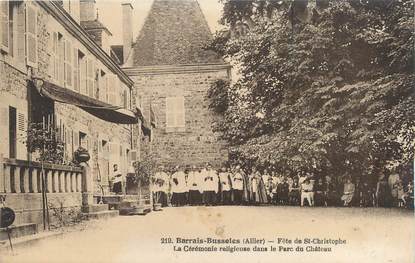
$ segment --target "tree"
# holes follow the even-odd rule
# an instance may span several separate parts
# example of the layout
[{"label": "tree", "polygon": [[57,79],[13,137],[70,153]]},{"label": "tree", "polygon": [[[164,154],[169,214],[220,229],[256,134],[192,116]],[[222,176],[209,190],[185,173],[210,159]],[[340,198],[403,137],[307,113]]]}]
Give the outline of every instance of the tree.
[{"label": "tree", "polygon": [[[231,155],[235,160],[244,159],[263,165],[271,165],[281,170],[313,170],[321,174],[328,173],[337,174],[342,170],[353,174],[368,176],[388,165],[392,165],[407,169],[412,164],[415,134],[415,119],[413,84],[414,39],[413,25],[414,3],[408,0],[329,1],[242,1],[226,0],[224,4],[222,22],[229,29],[218,33],[208,47],[238,63],[242,77],[232,85],[221,85],[222,91],[213,94],[227,94],[226,109],[222,112],[224,119],[215,127],[229,143],[232,150]],[[249,21],[249,31],[245,36],[234,37],[231,33],[239,21]],[[217,83],[212,89],[219,89]]]}]

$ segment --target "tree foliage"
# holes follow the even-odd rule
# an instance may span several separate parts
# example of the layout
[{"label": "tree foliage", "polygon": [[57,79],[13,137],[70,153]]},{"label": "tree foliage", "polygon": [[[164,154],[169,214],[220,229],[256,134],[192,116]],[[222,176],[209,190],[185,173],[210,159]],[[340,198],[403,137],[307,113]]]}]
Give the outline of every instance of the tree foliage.
[{"label": "tree foliage", "polygon": [[[414,3],[408,0],[326,1],[253,1],[224,0],[223,24],[229,29],[217,33],[209,47],[240,65],[240,79],[232,85],[221,85],[227,94],[226,109],[223,113],[223,120],[215,127],[231,145],[233,158],[249,160],[266,165],[272,165],[279,169],[299,170],[304,169],[322,173],[342,173],[346,171],[355,175],[369,175],[390,164],[406,169],[412,164],[415,135],[415,117],[413,85],[414,39],[413,25]],[[237,27],[239,21],[249,21],[249,33],[243,36],[235,37],[229,33]]]},{"label": "tree foliage", "polygon": [[37,153],[37,161],[55,164],[65,164],[64,157],[64,143],[60,139],[58,135],[58,131],[53,128],[45,128],[42,123],[30,123],[28,131],[28,135],[26,143],[27,148],[29,153]]}]

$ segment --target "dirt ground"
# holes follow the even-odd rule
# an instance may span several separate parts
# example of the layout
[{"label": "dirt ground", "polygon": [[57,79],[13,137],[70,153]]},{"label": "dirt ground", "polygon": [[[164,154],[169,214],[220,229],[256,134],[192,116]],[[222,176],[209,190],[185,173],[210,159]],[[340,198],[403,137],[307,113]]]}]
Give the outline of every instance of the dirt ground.
[{"label": "dirt ground", "polygon": [[[225,207],[197,207],[167,208],[160,212],[153,212],[145,216],[122,216],[103,221],[91,221],[85,230],[68,233],[57,239],[46,240],[32,247],[15,251],[15,255],[0,255],[0,263],[67,263],[91,263],[170,262],[281,262],[328,262],[332,263],[343,262],[410,263],[415,262],[414,216],[413,211],[393,209],[369,208],[365,209],[353,208],[263,207]],[[231,243],[205,243],[212,242],[240,242],[239,244]],[[204,251],[215,248],[221,251]],[[248,248],[251,252],[234,250],[243,250]],[[181,239],[183,243],[178,243],[177,238]],[[190,252],[187,250],[205,250]],[[201,240],[207,241],[200,245]],[[336,242],[341,244],[326,244]]]}]

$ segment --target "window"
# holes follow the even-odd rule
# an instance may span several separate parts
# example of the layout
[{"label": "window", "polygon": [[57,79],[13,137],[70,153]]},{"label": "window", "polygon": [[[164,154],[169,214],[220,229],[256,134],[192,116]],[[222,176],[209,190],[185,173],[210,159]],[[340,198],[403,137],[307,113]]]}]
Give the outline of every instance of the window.
[{"label": "window", "polygon": [[25,7],[23,1],[1,1],[0,4],[1,35],[0,34],[1,43],[0,48],[4,51],[8,53],[9,58],[19,65],[24,65],[25,61],[25,48],[26,44],[25,37],[25,25],[26,21],[25,12]]},{"label": "window", "polygon": [[184,97],[182,96],[180,97],[170,97],[166,98],[166,127],[168,128],[185,127],[185,114],[184,101]]}]

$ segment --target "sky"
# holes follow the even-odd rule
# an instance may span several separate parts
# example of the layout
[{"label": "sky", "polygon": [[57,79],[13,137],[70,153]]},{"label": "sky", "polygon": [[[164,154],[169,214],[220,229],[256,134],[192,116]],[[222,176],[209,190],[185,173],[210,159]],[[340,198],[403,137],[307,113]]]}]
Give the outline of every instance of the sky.
[{"label": "sky", "polygon": [[[110,42],[111,45],[122,44],[122,14],[121,3],[126,1],[124,0],[96,0],[96,6],[98,10],[99,20],[112,32],[113,36]],[[218,21],[220,19],[222,7],[218,0],[198,0],[199,4],[212,32],[214,32],[220,28]],[[153,0],[131,0],[134,9],[133,12],[133,39],[135,39],[139,32],[150,9]]]}]

